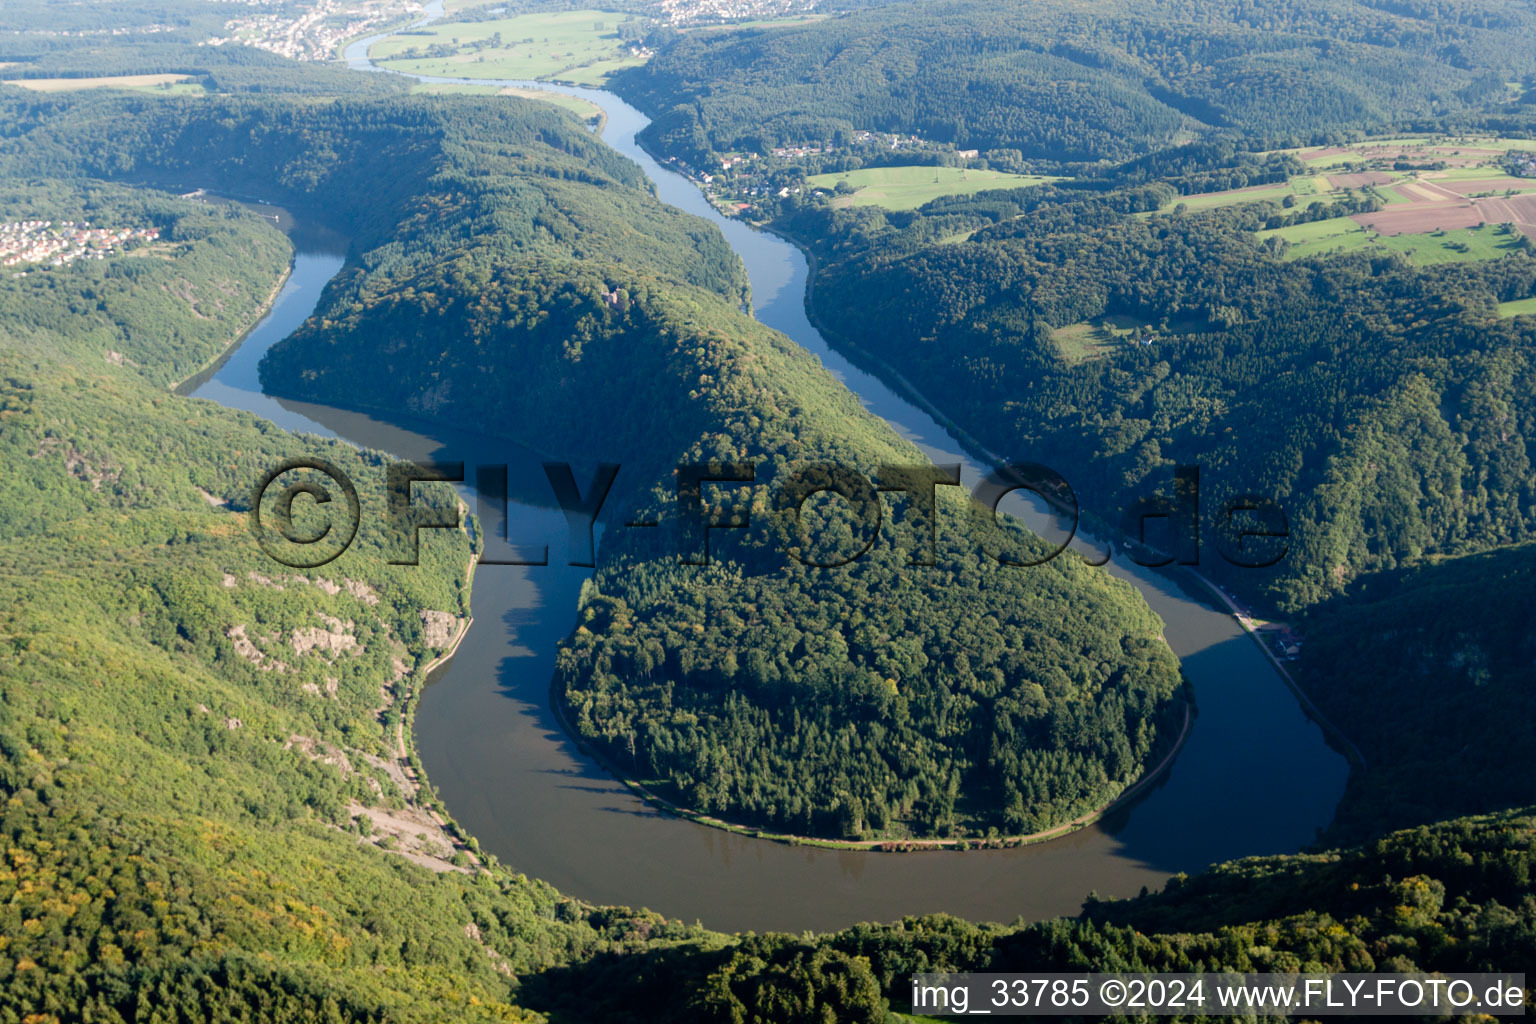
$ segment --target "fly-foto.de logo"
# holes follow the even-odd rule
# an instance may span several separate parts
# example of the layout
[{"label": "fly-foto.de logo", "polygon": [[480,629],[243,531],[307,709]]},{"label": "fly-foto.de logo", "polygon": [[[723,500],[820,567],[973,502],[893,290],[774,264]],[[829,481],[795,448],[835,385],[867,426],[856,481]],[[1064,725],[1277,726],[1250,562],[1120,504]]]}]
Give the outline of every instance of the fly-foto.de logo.
[{"label": "fly-foto.de logo", "polygon": [[[710,537],[718,531],[751,530],[756,519],[770,521],[787,557],[807,567],[838,568],[862,558],[875,545],[897,502],[908,532],[909,566],[935,566],[939,523],[955,506],[940,500],[940,488],[962,488],[960,465],[883,465],[871,473],[833,463],[808,463],[763,479],[756,461],[684,463],[675,467],[672,502],[623,519],[623,529],[670,529],[681,564],[710,565]],[[1177,466],[1170,493],[1156,493],[1129,503],[1121,515],[1118,541],[1096,541],[1103,557],[1088,559],[1102,565],[1116,548],[1134,564],[1151,567],[1200,564],[1203,524],[1210,524],[1219,556],[1236,567],[1261,568],[1277,564],[1288,554],[1289,524],[1280,503],[1254,494],[1226,495],[1209,509],[1202,505],[1199,467]],[[301,456],[271,467],[257,482],[249,508],[250,526],[259,546],[273,559],[292,568],[316,568],[337,559],[356,539],[365,511],[358,489],[346,472],[326,460]],[[1006,566],[1024,568],[1045,564],[1069,550],[1085,516],[1073,489],[1061,473],[1039,463],[1021,462],[994,469],[973,485],[960,516],[981,555]],[[424,499],[422,487],[465,482],[465,463],[394,463],[386,467],[382,515],[385,535],[395,552],[390,564],[416,565],[423,531],[464,529],[464,508],[458,500]],[[621,473],[618,463],[599,463],[583,488],[568,462],[545,462],[543,483],[567,522],[568,565],[595,565],[594,527]],[[1004,497],[1026,491],[1055,513],[1059,526],[1047,541],[1011,546],[998,509]],[[509,466],[475,466],[476,517],[481,525],[507,520]],[[479,564],[548,566],[548,543],[524,551],[511,548],[504,533],[484,539]],[[836,528],[839,544],[817,543],[815,523]]]}]

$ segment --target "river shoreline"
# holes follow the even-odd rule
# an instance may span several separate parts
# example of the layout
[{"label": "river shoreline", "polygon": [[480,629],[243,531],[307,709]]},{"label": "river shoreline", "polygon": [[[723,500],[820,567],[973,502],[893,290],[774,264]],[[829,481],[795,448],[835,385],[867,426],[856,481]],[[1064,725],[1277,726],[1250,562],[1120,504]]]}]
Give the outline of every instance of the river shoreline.
[{"label": "river shoreline", "polygon": [[1223,603],[1248,636],[1254,641],[1301,704],[1305,713],[1322,728],[1326,735],[1344,747],[1343,752],[1354,770],[1366,771],[1366,760],[1355,744],[1317,708],[1314,702],[1286,668],[1263,641],[1258,630],[1231,597],[1212,581],[1202,574],[1191,570],[1191,574],[1213,592]]},{"label": "river shoreline", "polygon": [[281,291],[291,278],[294,267],[294,258],[291,254],[289,262],[274,284],[266,298],[258,307],[250,323],[240,330],[234,339],[209,361],[186,377],[168,385],[168,391],[184,397],[214,375],[234,354],[251,334],[266,318],[271,312]]},{"label": "river shoreline", "polygon": [[1184,746],[1195,717],[1195,704],[1185,697],[1181,730],[1173,745],[1156,766],[1138,776],[1110,802],[1059,825],[1027,835],[987,837],[977,836],[954,838],[893,838],[862,840],[842,840],[759,829],[707,815],[671,801],[625,773],[600,750],[577,731],[565,713],[564,703],[552,680],[549,697],[551,710],[573,743],[634,795],[665,815],[729,833],[791,846],[861,852],[894,853],[946,850],[957,851],[1009,849],[1051,841],[1091,825],[1130,803],[1167,772]]}]

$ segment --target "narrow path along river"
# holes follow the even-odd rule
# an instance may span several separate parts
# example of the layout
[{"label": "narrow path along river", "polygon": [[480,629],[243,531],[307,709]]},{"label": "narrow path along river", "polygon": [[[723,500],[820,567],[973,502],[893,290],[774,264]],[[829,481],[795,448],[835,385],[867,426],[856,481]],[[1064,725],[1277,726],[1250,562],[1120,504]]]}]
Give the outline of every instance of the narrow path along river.
[{"label": "narrow path along river", "polygon": [[[1075,914],[1088,892],[1126,897],[1171,875],[1244,854],[1294,852],[1329,822],[1347,776],[1346,760],[1330,748],[1258,648],[1194,580],[1137,568],[1117,556],[1108,570],[1132,581],[1166,623],[1166,635],[1194,687],[1200,714],[1170,771],[1136,803],[1059,840],[1008,850],[893,854],[794,847],[740,836],[660,815],[578,751],[549,710],[549,686],[556,646],[573,626],[576,595],[586,570],[559,566],[566,528],[549,496],[514,494],[509,513],[514,542],[550,542],[551,567],[485,566],[474,578],[474,628],[426,692],[416,720],[416,739],[426,770],[451,812],[506,864],[588,901],[643,907],[726,930],[832,929],[860,921],[939,911],[990,921]],[[491,83],[558,91],[592,100],[608,114],[602,138],[645,168],[663,201],[712,221],[724,234],[748,267],[756,316],[816,354],[869,408],[938,462],[961,462],[967,487],[981,470],[931,417],[829,348],[805,316],[806,261],[795,246],[714,212],[694,184],[652,161],[633,141],[647,119],[616,96],[600,90],[509,81]],[[511,464],[511,480],[542,480],[534,454],[492,438],[263,397],[253,373],[262,353],[302,320],[341,261],[335,253],[300,242],[294,272],[272,315],[195,394],[266,415],[285,427],[329,433],[408,458]],[[366,65],[367,39],[348,48],[349,61]]]}]

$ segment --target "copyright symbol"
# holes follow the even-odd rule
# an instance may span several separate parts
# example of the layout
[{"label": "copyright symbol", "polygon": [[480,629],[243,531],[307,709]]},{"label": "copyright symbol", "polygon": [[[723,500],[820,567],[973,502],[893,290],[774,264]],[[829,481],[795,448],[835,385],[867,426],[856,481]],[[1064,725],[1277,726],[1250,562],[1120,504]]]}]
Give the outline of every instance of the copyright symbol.
[{"label": "copyright symbol", "polygon": [[1127,988],[1124,982],[1114,979],[1104,981],[1100,991],[1100,999],[1106,1006],[1115,1007],[1120,1006],[1127,999]]},{"label": "copyright symbol", "polygon": [[[357,491],[347,475],[331,463],[318,458],[296,457],[284,461],[266,472],[255,486],[251,506],[251,527],[259,546],[269,557],[290,568],[305,569],[322,566],[340,556],[352,542],[360,525],[361,513]],[[346,502],[345,519],[334,505],[332,488],[339,489]],[[296,474],[275,496],[268,497],[279,477]],[[313,500],[300,505],[301,512],[295,513],[295,499],[303,493]],[[264,501],[268,510],[264,517]]]}]

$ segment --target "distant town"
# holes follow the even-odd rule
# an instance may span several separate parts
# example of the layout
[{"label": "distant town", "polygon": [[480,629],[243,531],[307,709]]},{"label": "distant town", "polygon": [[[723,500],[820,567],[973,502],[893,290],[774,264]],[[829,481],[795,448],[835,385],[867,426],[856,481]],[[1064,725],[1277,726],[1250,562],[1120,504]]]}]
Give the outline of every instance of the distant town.
[{"label": "distant town", "polygon": [[294,60],[307,61],[329,60],[339,56],[339,48],[349,40],[404,17],[422,14],[423,6],[418,0],[321,0],[299,16],[289,15],[286,3],[273,12],[249,15],[226,22],[223,35],[210,38],[202,45],[242,44],[266,50]]},{"label": "distant town", "polygon": [[[280,0],[246,0],[240,6],[266,10],[226,21],[222,34],[207,39],[200,45],[215,46],[238,44],[264,49],[294,60],[319,61],[335,59],[346,42],[397,21],[423,14],[424,6],[420,0],[320,0],[296,16],[291,5]],[[804,15],[812,12],[818,0],[656,0],[637,9],[657,20],[678,27],[718,24]],[[634,47],[632,55],[649,57],[649,51]]]},{"label": "distant town", "polygon": [[817,7],[817,0],[657,0],[643,8],[648,13],[675,26],[683,27],[701,24],[724,23],[737,21],[778,18],[811,13]]},{"label": "distant town", "polygon": [[156,240],[159,236],[158,228],[126,228],[114,229],[92,228],[88,222],[28,220],[0,224],[0,266],[7,268],[37,265],[59,267],[83,259],[101,260],[134,244]]}]

